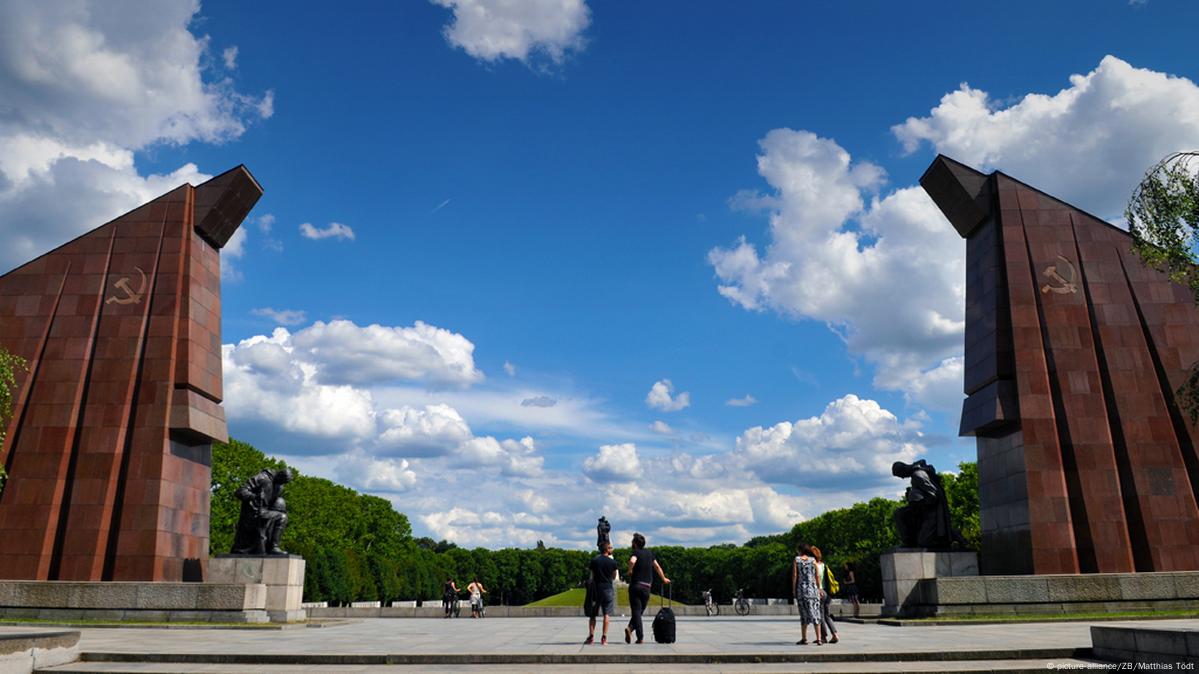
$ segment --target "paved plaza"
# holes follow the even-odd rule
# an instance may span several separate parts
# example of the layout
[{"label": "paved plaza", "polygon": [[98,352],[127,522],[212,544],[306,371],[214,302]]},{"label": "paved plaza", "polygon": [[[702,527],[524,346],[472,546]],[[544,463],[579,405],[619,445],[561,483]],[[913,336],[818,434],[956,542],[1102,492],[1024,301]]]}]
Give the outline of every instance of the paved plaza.
[{"label": "paved plaza", "polygon": [[[544,671],[632,671],[651,666],[657,671],[832,671],[1021,671],[1031,669],[1045,671],[1048,664],[1082,663],[1068,654],[1070,650],[1090,648],[1090,623],[1080,622],[901,627],[840,623],[840,644],[797,646],[799,626],[795,617],[750,617],[742,618],[679,618],[677,643],[636,645],[623,644],[621,620],[610,631],[611,644],[583,646],[587,622],[581,618],[379,619],[345,622],[324,627],[281,630],[148,629],[83,628],[80,650],[85,653],[156,654],[160,656],[194,654],[333,656],[402,656],[410,661],[409,671],[525,671],[540,664]],[[318,670],[334,672],[373,671],[388,668],[382,661],[337,664],[334,658],[315,658],[308,663],[232,662],[85,662],[44,671],[199,672],[289,672]],[[774,658],[783,655],[811,656],[812,662],[753,663],[752,657],[743,657],[741,662],[705,663],[698,657],[718,654]],[[1195,627],[1195,620],[1164,620],[1147,623],[1159,627]],[[422,656],[460,655],[461,661],[446,661]],[[609,662],[580,664],[580,654]],[[898,661],[908,652],[920,654],[916,660]],[[0,631],[20,631],[28,628],[4,627]]]}]

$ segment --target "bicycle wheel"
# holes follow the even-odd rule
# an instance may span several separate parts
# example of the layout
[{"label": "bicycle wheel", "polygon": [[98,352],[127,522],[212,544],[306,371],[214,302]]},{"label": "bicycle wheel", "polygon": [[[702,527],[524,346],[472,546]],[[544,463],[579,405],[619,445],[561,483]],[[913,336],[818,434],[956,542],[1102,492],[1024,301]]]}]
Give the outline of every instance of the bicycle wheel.
[{"label": "bicycle wheel", "polygon": [[740,615],[743,616],[747,615],[750,611],[750,605],[747,600],[741,599],[736,602],[735,607],[736,612]]}]

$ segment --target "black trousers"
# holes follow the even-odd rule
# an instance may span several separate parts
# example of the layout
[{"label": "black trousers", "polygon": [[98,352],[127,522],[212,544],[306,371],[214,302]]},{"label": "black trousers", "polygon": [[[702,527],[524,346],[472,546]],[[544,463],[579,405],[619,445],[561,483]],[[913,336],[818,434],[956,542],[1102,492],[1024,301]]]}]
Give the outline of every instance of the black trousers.
[{"label": "black trousers", "polygon": [[629,628],[635,632],[638,642],[644,639],[644,633],[642,615],[649,601],[650,595],[650,589],[639,584],[635,583],[630,585],[629,590],[629,598],[631,617],[629,624]]}]

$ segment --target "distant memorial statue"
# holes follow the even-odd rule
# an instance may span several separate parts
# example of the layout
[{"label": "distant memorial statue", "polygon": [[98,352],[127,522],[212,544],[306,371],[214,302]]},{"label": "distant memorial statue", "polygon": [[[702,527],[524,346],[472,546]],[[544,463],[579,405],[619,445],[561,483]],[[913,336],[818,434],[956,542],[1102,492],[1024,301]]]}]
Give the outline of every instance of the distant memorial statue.
[{"label": "distant memorial statue", "polygon": [[966,543],[960,533],[952,528],[947,497],[934,467],[922,459],[910,464],[898,461],[892,465],[892,474],[897,477],[911,480],[905,495],[905,506],[899,508],[894,515],[895,528],[903,547],[941,549],[949,549],[955,545],[965,549]]},{"label": "distant memorial statue", "polygon": [[610,533],[611,527],[605,516],[601,516],[598,520],[597,529],[597,548],[603,552],[605,544],[610,543]]},{"label": "distant memorial statue", "polygon": [[282,496],[284,486],[294,478],[290,469],[274,470],[264,469],[250,479],[234,493],[242,502],[232,553],[251,555],[287,555],[280,547],[280,540],[288,521],[286,503]]}]

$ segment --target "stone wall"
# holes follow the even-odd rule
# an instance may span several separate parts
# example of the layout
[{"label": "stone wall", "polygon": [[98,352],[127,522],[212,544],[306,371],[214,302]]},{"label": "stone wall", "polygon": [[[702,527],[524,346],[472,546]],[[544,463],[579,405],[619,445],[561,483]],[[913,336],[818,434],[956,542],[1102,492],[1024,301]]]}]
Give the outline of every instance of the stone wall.
[{"label": "stone wall", "polygon": [[1199,611],[1199,572],[1163,572],[1152,573],[986,576],[955,578],[933,578],[919,581],[912,595],[910,616],[926,616],[1053,613],[1104,612],[1181,609]]},{"label": "stone wall", "polygon": [[101,582],[46,581],[0,581],[0,618],[60,620],[82,620],[169,622],[185,621],[208,622],[267,622],[269,618],[266,610],[267,587],[260,584]]}]

